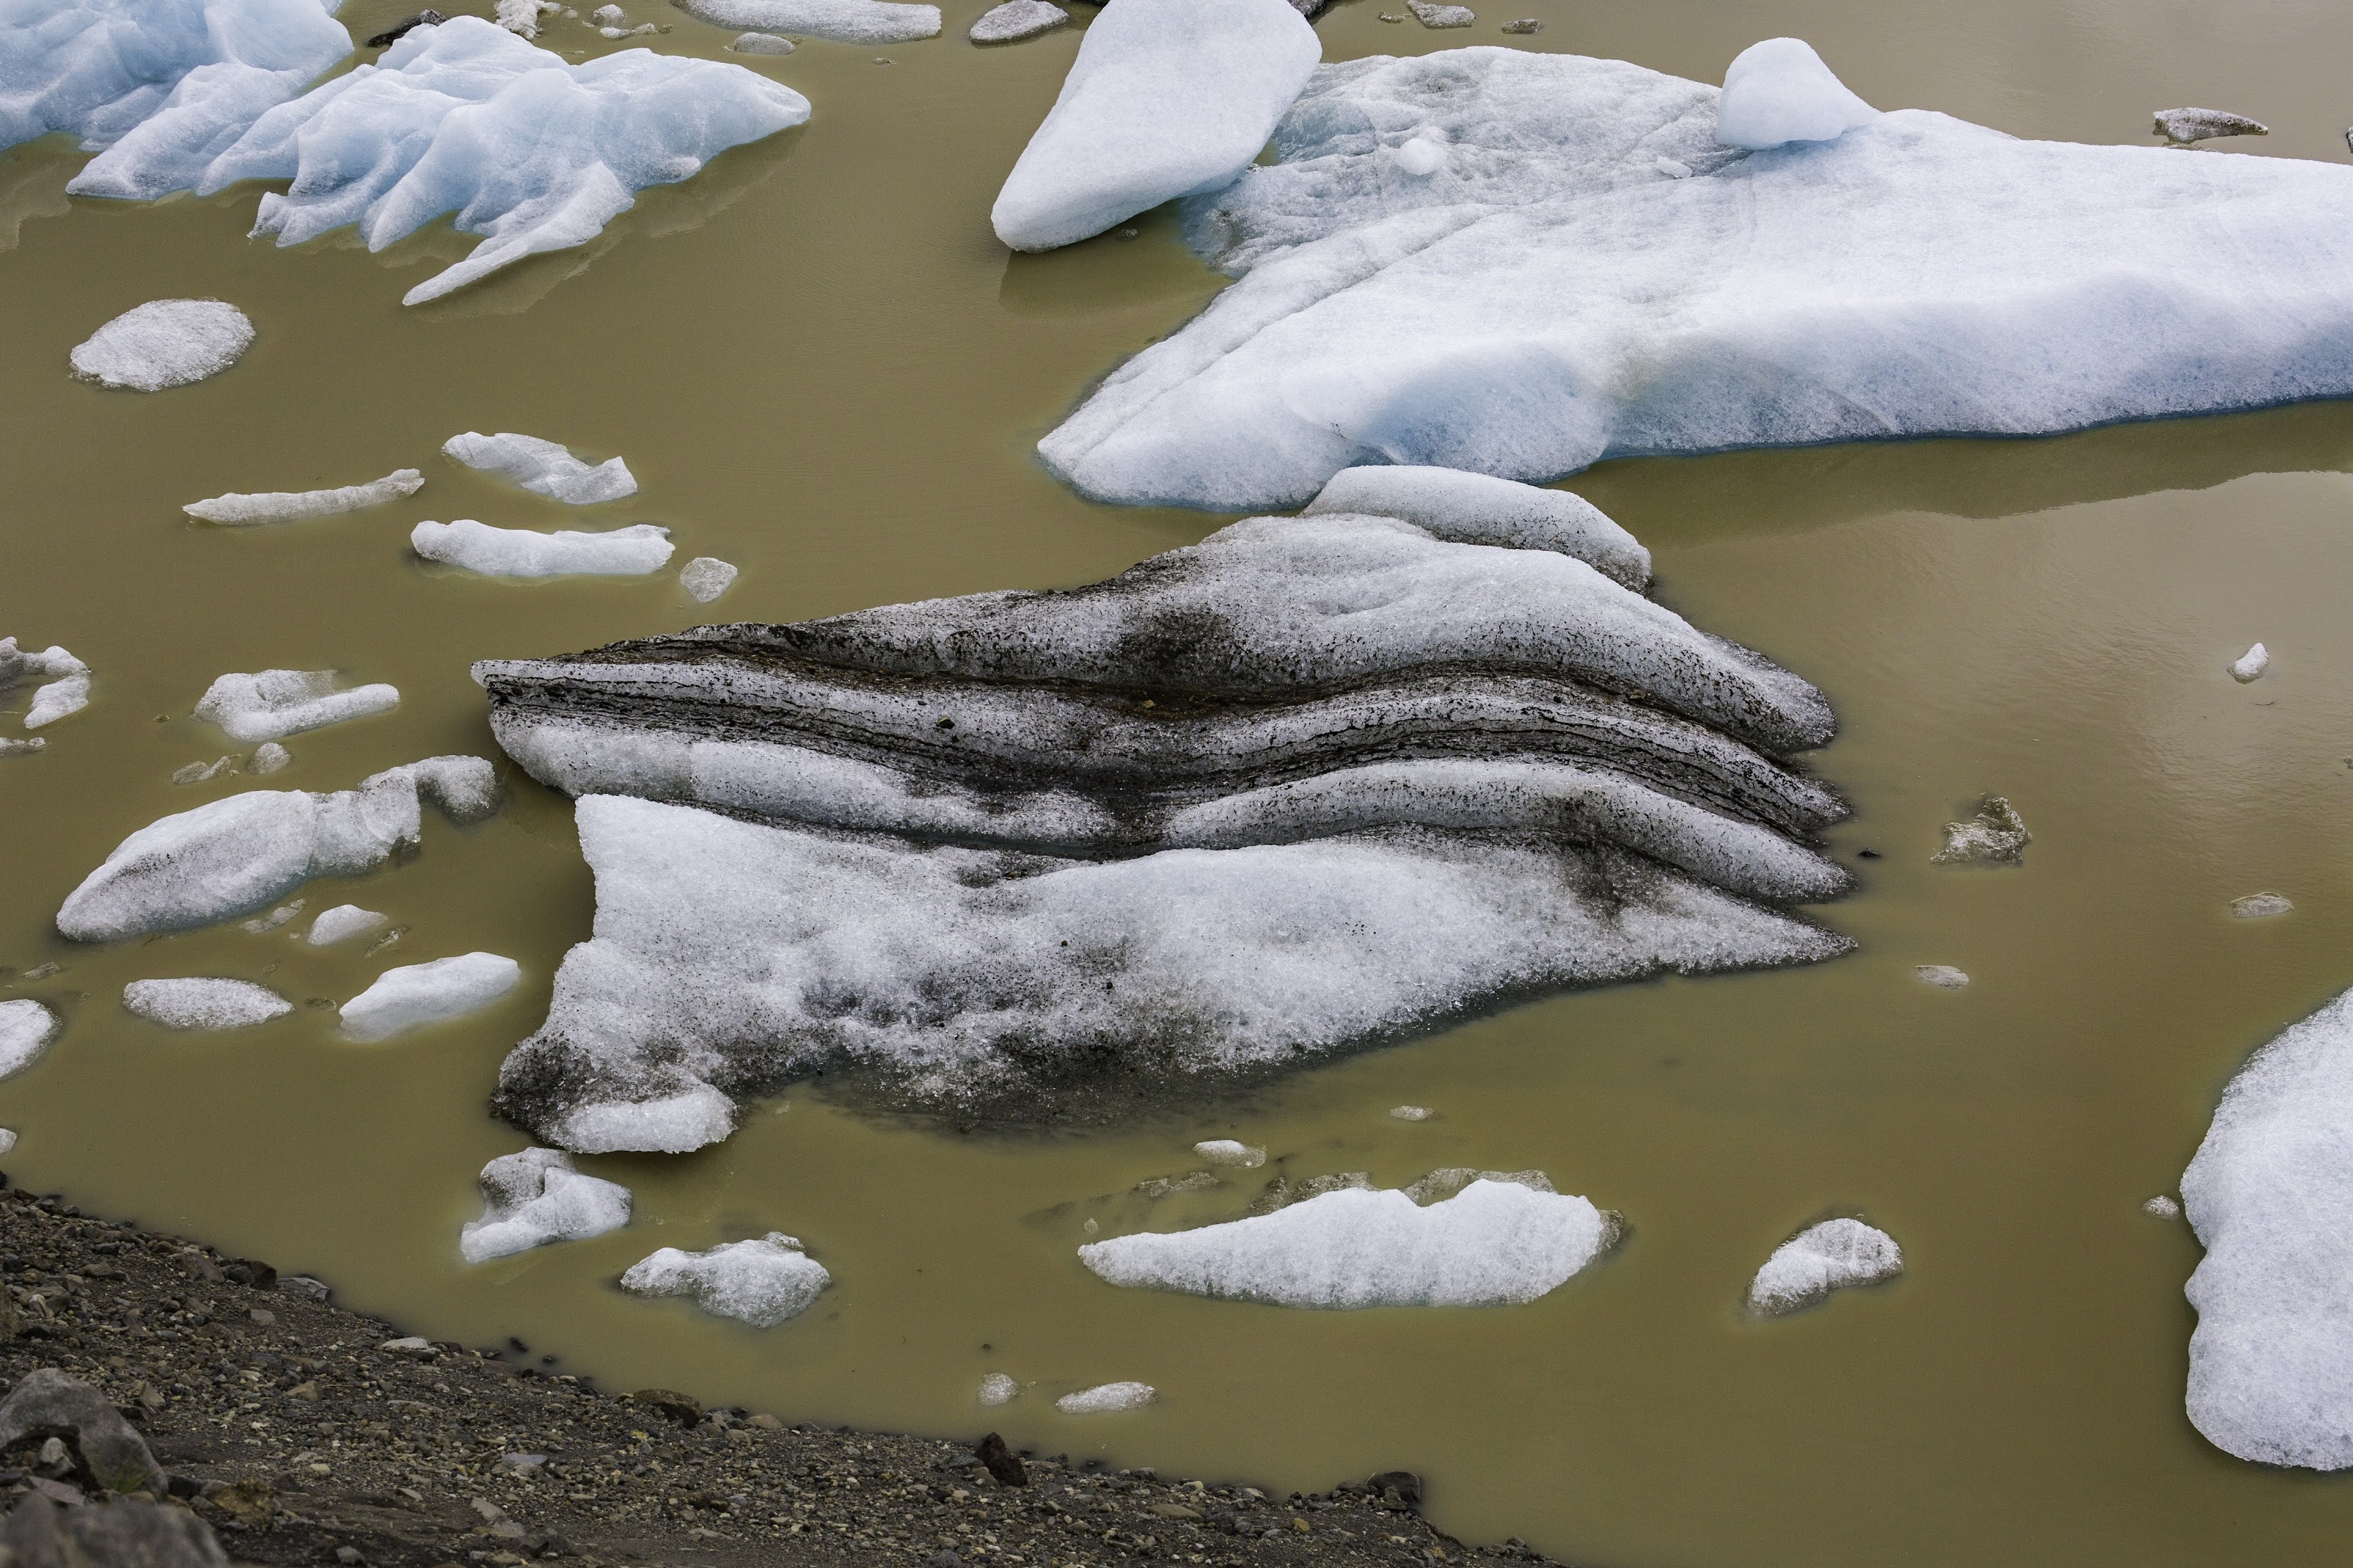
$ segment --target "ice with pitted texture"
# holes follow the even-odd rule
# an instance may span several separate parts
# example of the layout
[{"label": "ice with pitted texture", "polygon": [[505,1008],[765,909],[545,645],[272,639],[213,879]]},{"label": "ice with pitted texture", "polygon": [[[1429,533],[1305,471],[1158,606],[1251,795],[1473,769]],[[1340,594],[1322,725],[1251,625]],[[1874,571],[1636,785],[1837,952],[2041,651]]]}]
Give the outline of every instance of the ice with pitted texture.
[{"label": "ice with pitted texture", "polygon": [[663,1247],[630,1268],[620,1279],[621,1289],[641,1296],[685,1296],[712,1314],[735,1319],[760,1328],[772,1328],[805,1311],[832,1279],[827,1268],[806,1255],[798,1240],[779,1231],[765,1237],[723,1244],[698,1253]]},{"label": "ice with pitted texture", "polygon": [[501,475],[523,489],[573,505],[586,505],[626,498],[637,493],[638,485],[623,459],[617,456],[594,465],[586,463],[560,443],[508,431],[488,436],[470,431],[449,437],[441,448],[446,456],[472,468]]},{"label": "ice with pitted texture", "polygon": [[[1717,89],[1612,60],[1478,47],[1324,66],[1273,133],[1281,160],[1185,205],[1187,237],[1205,258],[1239,278],[1188,325],[1119,366],[1039,448],[1051,469],[1094,500],[1239,510],[1303,504],[1341,468],[1369,463],[1434,465],[1540,483],[1609,457],[1945,434],[2021,435],[2353,394],[2353,168],[2291,158],[2179,158],[2164,149],[2022,141],[1928,111],[1889,111],[1831,140],[1747,153],[1718,143]],[[1444,148],[1443,167],[1418,178],[1398,166],[1399,149],[1419,139]]]},{"label": "ice with pitted texture", "polygon": [[89,706],[91,675],[87,665],[58,645],[39,651],[19,650],[14,636],[0,639],[0,692],[31,679],[46,682],[36,688],[23,721],[26,729],[38,728]]},{"label": "ice with pitted texture", "polygon": [[159,820],[128,837],[67,899],[56,920],[59,932],[77,941],[98,942],[199,926],[261,909],[313,876],[357,876],[420,840],[420,797],[430,797],[453,822],[477,821],[497,808],[498,790],[491,764],[475,757],[443,755],[373,774],[353,790],[318,794],[297,791],[248,791]]},{"label": "ice with pitted texture", "polygon": [[1540,1192],[1514,1182],[1472,1180],[1454,1195],[1421,1207],[1404,1190],[1338,1190],[1288,1205],[1276,1212],[1186,1231],[1131,1235],[1082,1246],[1078,1254],[1087,1268],[1110,1283],[1303,1308],[1343,1310],[1381,1306],[1500,1306],[1535,1301],[1586,1268],[1609,1247],[1617,1226],[1586,1198]]},{"label": "ice with pitted texture", "polygon": [[1904,1271],[1901,1247],[1884,1232],[1856,1219],[1841,1217],[1810,1226],[1776,1249],[1752,1279],[1747,1297],[1748,1308],[1763,1316],[1780,1316],[1814,1305],[1837,1289],[1894,1279]]},{"label": "ice with pitted texture", "polygon": [[520,964],[508,957],[478,952],[388,970],[364,992],[343,1006],[339,1014],[345,1036],[356,1041],[371,1043],[482,1009],[507,994],[521,979]]},{"label": "ice with pitted texture", "polygon": [[1760,151],[1794,142],[1825,142],[1879,118],[1880,113],[1842,84],[1809,44],[1791,37],[1764,40],[1743,50],[1727,68],[1717,111],[1717,139],[1726,146]]},{"label": "ice with pitted texture", "polygon": [[366,484],[298,492],[230,493],[184,506],[184,513],[200,520],[226,526],[247,526],[303,520],[358,510],[416,493],[424,484],[420,470],[405,468]]},{"label": "ice with pitted texture", "polygon": [[466,1223],[461,1231],[460,1252],[467,1262],[477,1263],[521,1253],[554,1241],[586,1239],[627,1226],[633,1207],[630,1191],[620,1184],[578,1173],[565,1153],[543,1148],[533,1148],[489,1161],[479,1178],[485,1205],[481,1218]]},{"label": "ice with pitted texture", "polygon": [[702,556],[691,560],[680,572],[680,584],[698,603],[709,603],[724,594],[739,575],[738,569],[731,563],[712,557]]},{"label": "ice with pitted texture", "polygon": [[544,533],[528,530],[494,528],[469,519],[452,522],[423,521],[411,533],[412,547],[418,555],[487,575],[514,578],[534,578],[561,575],[643,575],[659,569],[674,552],[665,527],[642,523],[597,532],[564,530]]},{"label": "ice with pitted texture", "polygon": [[133,981],[125,985],[122,995],[125,1007],[136,1016],[175,1030],[208,1031],[247,1027],[291,1014],[293,1005],[269,988],[253,983],[226,978],[191,977]]},{"label": "ice with pitted texture", "polygon": [[1064,1414],[1078,1415],[1113,1413],[1141,1408],[1152,1403],[1156,1396],[1156,1390],[1151,1385],[1131,1380],[1098,1385],[1062,1396],[1056,1401],[1056,1408]]},{"label": "ice with pitted texture", "polygon": [[1069,13],[1049,0],[1003,0],[974,21],[968,30],[968,37],[975,44],[999,44],[1030,37],[1069,23]]},{"label": "ice with pitted texture", "polygon": [[1013,1401],[1020,1394],[1020,1384],[1008,1374],[993,1371],[984,1376],[976,1394],[977,1403],[985,1406],[1000,1406]]},{"label": "ice with pitted texture", "polygon": [[935,5],[898,3],[894,0],[680,0],[682,8],[701,20],[724,27],[757,29],[850,44],[881,45],[913,41],[936,37],[941,30],[941,12]]},{"label": "ice with pitted texture", "polygon": [[357,718],[390,711],[399,704],[399,692],[392,685],[379,683],[336,690],[334,671],[269,670],[227,674],[215,680],[195,708],[193,716],[214,722],[234,740],[244,742],[271,741]]},{"label": "ice with pitted texture", "polygon": [[1286,0],[1121,0],[1092,20],[1053,107],[1018,160],[991,211],[998,238],[1018,251],[1046,250],[1086,237],[1169,199],[1223,189],[1249,167],[1317,65],[1322,47],[1314,28]]},{"label": "ice with pitted texture", "polygon": [[0,1001],[0,1079],[9,1078],[27,1068],[44,1052],[62,1028],[62,1020],[45,1005],[26,997]]},{"label": "ice with pitted texture", "polygon": [[248,319],[234,306],[216,300],[176,299],[148,301],[110,321],[70,352],[70,362],[77,376],[112,388],[153,392],[203,381],[232,366],[252,342],[255,332]]},{"label": "ice with pitted texture", "polygon": [[1344,469],[1326,483],[1303,514],[1353,513],[1400,518],[1439,539],[1456,542],[1549,550],[1576,557],[1638,593],[1651,578],[1650,553],[1633,536],[1591,503],[1574,494],[1453,469],[1408,465],[1370,465]]},{"label": "ice with pitted texture", "polygon": [[322,911],[313,921],[305,940],[311,946],[330,945],[378,929],[386,923],[386,916],[352,904],[342,904]]}]

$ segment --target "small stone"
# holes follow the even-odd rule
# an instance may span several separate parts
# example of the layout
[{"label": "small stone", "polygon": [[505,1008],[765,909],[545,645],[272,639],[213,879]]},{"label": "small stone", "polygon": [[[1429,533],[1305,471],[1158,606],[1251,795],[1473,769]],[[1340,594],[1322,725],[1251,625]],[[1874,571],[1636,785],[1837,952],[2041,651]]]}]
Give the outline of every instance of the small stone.
[{"label": "small stone", "polygon": [[381,1342],[377,1348],[380,1352],[425,1359],[430,1359],[438,1353],[430,1342],[421,1336],[406,1336]]},{"label": "small stone", "polygon": [[1465,27],[1474,25],[1476,18],[1475,13],[1468,7],[1458,5],[1434,3],[1430,0],[1406,0],[1409,12],[1427,28],[1442,29]]},{"label": "small stone", "polygon": [[319,1384],[313,1380],[298,1384],[287,1391],[287,1398],[314,1404],[321,1401],[322,1396]]},{"label": "small stone", "polygon": [[1198,1521],[1203,1517],[1198,1510],[1179,1503],[1165,1502],[1151,1505],[1149,1511],[1156,1517],[1174,1521]]},{"label": "small stone", "polygon": [[248,1315],[250,1321],[258,1325],[266,1326],[275,1325],[277,1320],[275,1314],[268,1309],[249,1309]]},{"label": "small stone", "polygon": [[748,1418],[746,1426],[770,1431],[781,1430],[784,1425],[774,1414],[757,1413]]},{"label": "small stone", "polygon": [[2283,894],[2266,891],[2242,897],[2233,900],[2230,909],[2234,918],[2250,920],[2270,918],[2290,912],[2294,907],[2293,902]]},{"label": "small stone", "polygon": [[38,1431],[52,1433],[49,1441],[64,1452],[54,1433],[72,1433],[82,1464],[101,1489],[120,1494],[141,1489],[161,1495],[166,1479],[141,1435],[106,1398],[90,1385],[50,1367],[26,1373],[0,1404],[0,1448],[5,1448]]},{"label": "small stone", "polygon": [[1936,988],[1954,990],[1964,988],[1970,983],[1970,978],[1965,972],[1948,965],[1925,964],[1915,966],[1915,974],[1924,983]]},{"label": "small stone", "polygon": [[646,1405],[682,1426],[692,1426],[702,1422],[703,1411],[699,1402],[688,1395],[674,1391],[658,1388],[648,1388],[634,1392],[628,1397],[636,1403]]},{"label": "small stone", "polygon": [[[955,1551],[942,1550],[932,1554],[926,1561],[926,1568],[964,1568],[963,1560]],[[800,1527],[797,1524],[793,1527],[797,1531]]]},{"label": "small stone", "polygon": [[277,1287],[280,1292],[293,1295],[311,1301],[324,1303],[331,1298],[331,1288],[313,1277],[296,1275],[281,1277]]},{"label": "small stone", "polygon": [[231,772],[234,766],[233,760],[226,755],[211,763],[195,762],[185,764],[175,770],[169,777],[174,785],[185,785],[212,781]]},{"label": "small stone", "polygon": [[548,1463],[548,1456],[540,1453],[508,1452],[501,1455],[501,1464],[511,1470],[527,1472],[540,1469]]},{"label": "small stone", "polygon": [[[336,1548],[334,1554],[335,1561],[346,1568],[355,1568],[365,1562],[363,1552],[353,1547],[347,1545]],[[316,1469],[323,1469],[325,1467],[312,1467]]]},{"label": "small stone", "polygon": [[1394,1498],[1398,1505],[1406,1507],[1419,1507],[1423,1494],[1421,1478],[1415,1472],[1398,1470],[1377,1474],[1371,1477],[1367,1484],[1375,1497],[1386,1500]]}]

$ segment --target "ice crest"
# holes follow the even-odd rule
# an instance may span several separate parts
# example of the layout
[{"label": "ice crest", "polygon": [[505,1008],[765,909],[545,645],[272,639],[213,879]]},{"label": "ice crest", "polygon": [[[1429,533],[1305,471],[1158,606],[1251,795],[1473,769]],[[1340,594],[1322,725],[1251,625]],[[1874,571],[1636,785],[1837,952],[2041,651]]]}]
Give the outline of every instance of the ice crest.
[{"label": "ice crest", "polygon": [[1752,45],[1735,58],[1726,71],[1717,110],[1717,139],[1727,146],[1754,150],[1830,141],[1879,118],[1879,113],[1842,84],[1809,44],[1794,37],[1778,37]]},{"label": "ice crest", "polygon": [[1554,551],[1580,560],[1638,593],[1651,581],[1650,553],[1630,533],[1589,502],[1573,494],[1458,470],[1418,466],[1373,465],[1347,468],[1334,476],[1301,514],[1355,513],[1400,518],[1438,539],[1456,542]]},{"label": "ice crest", "polygon": [[723,1244],[699,1253],[662,1247],[631,1267],[620,1277],[621,1289],[641,1296],[685,1296],[713,1315],[732,1318],[762,1329],[774,1327],[805,1311],[832,1280],[828,1269],[806,1255],[799,1241],[779,1231],[762,1237]]}]

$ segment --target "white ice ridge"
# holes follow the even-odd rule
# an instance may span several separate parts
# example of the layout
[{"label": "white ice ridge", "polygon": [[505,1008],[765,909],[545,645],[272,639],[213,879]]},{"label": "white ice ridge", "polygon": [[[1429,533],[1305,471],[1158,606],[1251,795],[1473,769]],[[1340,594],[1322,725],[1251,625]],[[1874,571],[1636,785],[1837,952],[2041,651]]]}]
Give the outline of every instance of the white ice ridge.
[{"label": "white ice ridge", "polygon": [[62,1020],[43,1004],[30,999],[17,998],[0,1002],[0,1079],[7,1079],[27,1068],[40,1057],[62,1028]]},{"label": "white ice ridge", "polygon": [[560,443],[510,432],[488,436],[471,430],[448,438],[441,447],[445,455],[465,466],[507,478],[522,489],[574,505],[586,505],[626,498],[637,493],[638,485],[623,459],[617,456],[595,465],[586,463]]},{"label": "white ice ridge", "polygon": [[798,1240],[779,1231],[762,1237],[723,1244],[698,1253],[663,1247],[630,1268],[620,1277],[621,1289],[641,1296],[686,1296],[714,1315],[736,1319],[760,1328],[772,1328],[805,1311],[831,1281],[828,1269],[806,1255]]},{"label": "white ice ridge", "polygon": [[1056,1408],[1064,1414],[1078,1415],[1114,1413],[1141,1408],[1154,1402],[1157,1393],[1153,1386],[1140,1382],[1122,1381],[1095,1386],[1062,1396],[1056,1401]]},{"label": "white ice ridge", "polygon": [[511,958],[478,952],[386,971],[361,994],[343,1005],[339,1014],[345,1036],[355,1041],[371,1043],[481,1009],[510,992],[521,978],[520,965]]},{"label": "white ice ridge", "polygon": [[74,195],[152,198],[191,184],[206,150],[221,145],[351,52],[351,37],[320,0],[18,0],[0,9],[0,149],[59,131],[78,137],[86,150],[101,151],[67,186]]},{"label": "white ice ridge", "polygon": [[453,822],[476,821],[495,810],[500,796],[490,763],[470,756],[442,756],[396,767],[368,777],[354,790],[328,793],[248,790],[159,820],[130,836],[68,897],[57,918],[58,930],[69,938],[91,942],[199,926],[264,908],[280,895],[317,876],[353,876],[378,866],[421,837],[420,796],[430,797]]},{"label": "white ice ridge", "polygon": [[[1190,324],[1122,365],[1039,448],[1052,469],[1095,500],[1240,510],[1303,504],[1341,468],[1368,463],[1445,466],[1535,483],[1609,457],[1944,434],[2024,435],[2353,393],[2353,168],[2288,158],[2178,157],[2163,149],[2021,141],[1932,112],[1898,110],[1825,142],[1746,153],[1718,143],[1717,89],[1616,61],[1479,47],[1324,66],[1273,133],[1282,160],[1185,207],[1191,242],[1237,280]],[[1444,148],[1443,167],[1419,178],[1398,167],[1399,150],[1419,140]]]},{"label": "white ice ridge", "polygon": [[36,688],[23,721],[26,729],[38,728],[89,706],[91,678],[88,666],[58,645],[38,652],[19,650],[14,636],[0,639],[0,692],[30,679],[47,682]]},{"label": "white ice ridge", "polygon": [[193,977],[133,981],[125,985],[122,995],[125,1007],[136,1016],[172,1029],[210,1031],[250,1026],[292,1013],[293,1005],[272,990],[257,984],[231,979]]},{"label": "white ice ridge", "polygon": [[1887,1234],[1853,1218],[1836,1218],[1810,1226],[1776,1249],[1752,1279],[1747,1297],[1749,1309],[1762,1315],[1779,1316],[1810,1306],[1840,1289],[1893,1279],[1904,1272],[1900,1246]]},{"label": "white ice ridge", "polygon": [[193,710],[194,716],[215,723],[233,740],[248,742],[276,740],[353,719],[390,711],[399,704],[397,689],[383,682],[337,691],[334,672],[272,669],[251,673],[227,673],[214,681]]},{"label": "white ice ridge", "polygon": [[574,65],[476,16],[412,29],[379,58],[264,113],[227,142],[211,132],[142,146],[135,177],[151,195],[189,187],[206,195],[244,180],[290,180],[289,189],[262,195],[255,233],[290,246],[351,224],[372,250],[380,250],[448,213],[460,232],[486,237],[466,259],[408,290],[406,304],[435,300],[528,255],[582,245],[633,204],[638,189],[688,179],[721,152],[806,121],[810,109],[802,96],[740,66],[628,49]]},{"label": "white ice ridge", "polygon": [[1351,513],[1394,517],[1413,523],[1437,539],[1456,542],[1555,551],[1579,559],[1637,593],[1651,581],[1650,552],[1627,531],[1580,496],[1473,473],[1423,466],[1367,465],[1342,470],[1329,480],[1302,514]]},{"label": "white ice ridge", "polygon": [[997,237],[1016,250],[1041,251],[1080,240],[1172,198],[1220,190],[1244,173],[1314,70],[1322,50],[1316,32],[1287,0],[1121,0],[1103,9],[1088,28],[1056,102],[1018,161],[991,210]]},{"label": "white ice ridge", "polygon": [[2190,1341],[2186,1408],[2192,1424],[2217,1447],[2247,1461],[2327,1470],[2353,1468],[2353,1163],[2345,1157],[2353,1142],[2353,992],[2347,992],[2254,1052],[2224,1090],[2209,1130],[2180,1184],[2181,1200],[2205,1253],[2185,1290],[2200,1319]]},{"label": "white ice ridge", "polygon": [[563,1152],[536,1147],[490,1161],[479,1177],[485,1205],[481,1217],[462,1226],[459,1250],[467,1262],[476,1263],[520,1253],[551,1242],[592,1238],[627,1226],[633,1205],[629,1190],[617,1184],[579,1173]]},{"label": "white ice ridge", "polygon": [[1841,83],[1810,46],[1797,38],[1778,37],[1754,44],[1736,58],[1726,70],[1717,112],[1716,138],[1725,146],[1760,151],[1794,142],[1825,142],[1879,118],[1879,113]]},{"label": "white ice ridge", "polygon": [[360,485],[298,492],[233,492],[184,506],[185,514],[220,525],[239,526],[281,522],[328,516],[361,510],[416,493],[424,483],[420,470],[405,468],[375,481]]},{"label": "white ice ridge", "polygon": [[422,521],[411,531],[412,547],[418,555],[487,575],[517,578],[533,578],[558,575],[643,575],[660,569],[674,552],[665,527],[644,523],[597,532],[564,530],[549,532],[491,527],[470,519],[451,522]]},{"label": "white ice ridge", "polygon": [[913,41],[936,37],[942,28],[941,10],[934,5],[893,3],[890,0],[680,0],[682,8],[702,21],[722,26],[794,35],[840,43],[880,45]]},{"label": "white ice ridge", "polygon": [[1339,1189],[1261,1215],[1182,1232],[1132,1235],[1082,1246],[1078,1254],[1087,1268],[1110,1283],[1303,1308],[1352,1309],[1379,1306],[1499,1306],[1534,1301],[1579,1272],[1608,1248],[1617,1228],[1589,1200],[1482,1178],[1443,1201],[1419,1207],[1403,1190]]},{"label": "white ice ridge", "polygon": [[385,923],[386,916],[352,904],[343,904],[324,910],[316,917],[305,938],[307,944],[314,946],[330,945],[380,928]]},{"label": "white ice ridge", "polygon": [[255,333],[249,320],[236,307],[216,300],[169,299],[143,303],[111,320],[70,352],[70,363],[79,377],[112,388],[153,392],[203,381],[232,366],[252,342]]}]

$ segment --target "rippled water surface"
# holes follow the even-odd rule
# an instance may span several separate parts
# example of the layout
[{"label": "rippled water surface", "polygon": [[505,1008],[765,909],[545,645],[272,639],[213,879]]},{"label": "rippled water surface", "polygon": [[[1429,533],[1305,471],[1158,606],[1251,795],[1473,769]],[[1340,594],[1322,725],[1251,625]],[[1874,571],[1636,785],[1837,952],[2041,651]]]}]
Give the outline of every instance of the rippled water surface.
[{"label": "rippled water surface", "polygon": [[[1157,215],[1134,237],[1009,261],[987,232],[987,207],[1076,47],[1074,31],[987,53],[961,41],[982,0],[958,0],[943,40],[757,62],[812,98],[812,122],[646,197],[586,252],[539,258],[438,305],[404,311],[400,292],[473,242],[427,236],[378,258],[333,240],[287,253],[248,240],[253,191],[137,210],[63,197],[79,156],[52,142],[0,155],[0,631],[85,658],[98,694],[36,757],[0,760],[0,963],[70,1022],[46,1061],[0,1088],[16,1180],[329,1279],[347,1302],[475,1344],[513,1333],[617,1386],[660,1384],[803,1419],[975,1434],[984,1371],[1034,1384],[992,1420],[1018,1445],[1304,1488],[1398,1465],[1423,1470],[1445,1529],[1623,1564],[2332,1562],[2353,1523],[2346,1481],[2262,1471],[2216,1453],[2181,1415],[2193,1239],[2137,1205],[2173,1184],[2244,1053],[2352,980],[2353,409],[2328,405],[2023,443],[1956,442],[1611,465],[1576,482],[1655,551],[1665,601],[1823,687],[1844,730],[1813,762],[1857,806],[1835,841],[1862,886],[1821,915],[1862,949],[1820,968],[1568,995],[1302,1076],[1259,1099],[1108,1134],[1012,1140],[862,1117],[804,1091],[700,1155],[585,1161],[638,1194],[631,1230],[469,1270],[454,1249],[480,1164],[522,1142],[483,1110],[501,1055],[542,1016],[554,968],[592,913],[566,804],[517,776],[506,813],[473,830],[429,821],[414,861],[308,897],[385,910],[408,934],[376,960],[236,927],[84,950],[48,927],[62,896],[132,827],[251,783],[171,785],[173,769],[237,749],[187,710],[222,671],[331,666],[402,689],[399,711],[297,738],[280,785],[333,789],[419,754],[492,751],[470,659],[567,651],[710,617],[792,619],[938,594],[1087,582],[1210,530],[1219,519],[1091,507],[1051,482],[1029,448],[1097,375],[1189,318],[1219,288]],[[1521,0],[1457,34],[1380,23],[1375,0],[1346,0],[1320,24],[1328,58],[1482,42],[1612,55],[1706,79],[1757,37],[1801,33],[1873,103],[1945,109],[2021,134],[2143,142],[2148,110],[2193,102],[2271,121],[2262,153],[2341,159],[2353,14],[2314,5],[1581,5]],[[1542,1169],[1631,1222],[1620,1252],[1536,1305],[1502,1311],[1312,1313],[1113,1289],[1075,1262],[1082,1214],[1161,1227],[1238,1213],[1266,1172],[1157,1205],[1085,1203],[1191,1164],[1187,1145],[1209,1135],[1261,1142],[1292,1176],[1361,1169],[1391,1184],[1440,1165]],[[578,515],[457,469],[437,447],[464,428],[524,430],[628,458],[644,488],[591,525],[652,520],[744,574],[711,612],[671,581],[498,584],[421,565],[404,542],[420,517],[547,527]],[[120,986],[144,974],[224,973],[340,1002],[383,967],[482,947],[522,961],[525,986],[467,1023],[375,1047],[342,1044],[321,1009],[235,1036],[174,1037],[123,1014]],[[620,1296],[610,1279],[655,1244],[699,1246],[777,1226],[806,1238],[839,1282],[809,1316],[765,1333]],[[230,374],[155,397],[104,394],[68,378],[67,350],[129,305],[180,294],[237,301],[261,336]],[[1904,1242],[1906,1278],[1767,1327],[1736,1310],[1747,1274],[1794,1227],[1831,1209],[1864,1213]],[[239,531],[190,525],[177,507],[216,492],[359,482],[406,465],[428,475],[414,501],[326,521]],[[1987,789],[2010,796],[2036,835],[2022,871],[1932,869],[1938,826]],[[1124,1417],[1058,1417],[1052,1394],[1115,1377],[1158,1384],[1160,1404]],[[727,35],[669,12],[661,48],[713,54]],[[2270,889],[2295,900],[2284,919],[2233,922],[2230,900]],[[2277,662],[2251,688],[2223,668],[2259,637]],[[364,37],[407,5],[353,0],[344,18]],[[1966,991],[1919,984],[1916,963],[1965,968]],[[1515,13],[1546,20],[1532,40],[1493,31]]]}]

